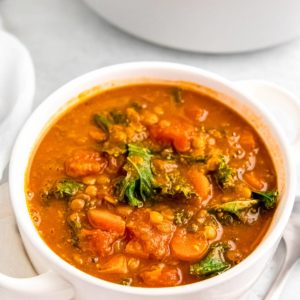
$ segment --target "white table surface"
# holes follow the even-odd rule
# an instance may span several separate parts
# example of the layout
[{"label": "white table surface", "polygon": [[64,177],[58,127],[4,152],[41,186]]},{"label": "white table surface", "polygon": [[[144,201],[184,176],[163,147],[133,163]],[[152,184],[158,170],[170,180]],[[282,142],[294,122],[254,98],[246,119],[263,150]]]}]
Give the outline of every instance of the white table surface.
[{"label": "white table surface", "polygon": [[[283,86],[300,97],[300,38],[279,47],[257,52],[237,55],[221,55],[221,56],[183,52],[160,47],[137,39],[120,31],[107,23],[96,15],[79,0],[0,0],[0,14],[3,19],[4,27],[19,38],[28,48],[32,56],[36,70],[37,87],[35,101],[35,106],[39,104],[47,95],[71,79],[91,70],[107,65],[124,62],[142,60],[154,60],[180,62],[200,67],[217,73],[232,80],[248,79],[252,78],[270,80]],[[278,269],[278,263],[282,258],[282,248],[277,253],[275,258],[250,292],[248,299],[253,300],[261,300],[267,288]],[[283,293],[281,299],[300,299],[300,263],[297,268]],[[26,275],[19,271],[10,270],[11,275],[22,276],[31,275],[32,269]]]}]

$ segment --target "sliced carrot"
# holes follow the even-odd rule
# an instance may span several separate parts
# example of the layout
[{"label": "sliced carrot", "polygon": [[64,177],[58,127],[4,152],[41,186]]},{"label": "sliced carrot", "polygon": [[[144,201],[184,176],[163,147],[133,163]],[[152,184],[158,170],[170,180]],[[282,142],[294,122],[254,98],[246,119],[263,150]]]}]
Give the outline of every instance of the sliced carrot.
[{"label": "sliced carrot", "polygon": [[265,184],[261,179],[256,176],[254,172],[248,172],[243,175],[243,178],[249,186],[256,190],[262,190],[264,188]]},{"label": "sliced carrot", "polygon": [[206,176],[201,171],[196,169],[197,168],[192,168],[188,171],[187,175],[192,185],[194,186],[195,190],[197,193],[201,198],[203,200],[207,199],[210,193],[211,188],[211,184]]},{"label": "sliced carrot", "polygon": [[200,259],[205,255],[207,251],[209,246],[204,234],[202,233],[198,234],[187,233],[185,229],[178,229],[175,233],[171,242],[171,247],[173,255],[179,259],[186,261],[196,261]]},{"label": "sliced carrot", "polygon": [[124,274],[128,273],[127,262],[126,258],[124,255],[120,254],[112,256],[105,264],[102,265],[100,270],[99,271],[100,273],[111,274]]},{"label": "sliced carrot", "polygon": [[256,142],[254,136],[251,132],[247,130],[248,131],[243,131],[240,137],[239,141],[243,148],[247,151],[252,151],[256,146]]},{"label": "sliced carrot", "polygon": [[90,223],[93,227],[108,231],[113,231],[118,233],[121,235],[123,235],[125,231],[125,221],[119,216],[114,214],[107,210],[103,209],[93,209],[88,211],[88,218]]}]

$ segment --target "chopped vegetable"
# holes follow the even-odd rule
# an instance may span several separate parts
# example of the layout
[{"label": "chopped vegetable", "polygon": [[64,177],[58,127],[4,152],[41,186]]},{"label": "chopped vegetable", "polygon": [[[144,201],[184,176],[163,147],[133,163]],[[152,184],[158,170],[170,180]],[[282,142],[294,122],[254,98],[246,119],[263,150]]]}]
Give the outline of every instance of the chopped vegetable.
[{"label": "chopped vegetable", "polygon": [[177,258],[181,260],[188,261],[196,261],[202,258],[206,253],[208,249],[208,243],[203,232],[195,233],[189,233],[184,229],[178,228],[175,233],[171,242],[171,247],[173,255]]},{"label": "chopped vegetable", "polygon": [[178,174],[170,173],[172,174],[166,174],[164,183],[163,183],[157,188],[159,191],[159,197],[165,197],[170,196],[175,197],[182,196],[187,199],[189,199],[195,195],[197,195],[196,194],[192,186],[186,181],[184,177],[183,177]]},{"label": "chopped vegetable", "polygon": [[[262,206],[266,209],[271,209],[275,207],[277,202],[278,192],[276,191],[268,191],[264,192],[252,192],[252,199],[240,199],[213,206],[209,211],[218,213],[222,212],[227,213],[234,215],[244,223],[249,223],[253,217],[249,212],[254,208],[258,206]],[[228,220],[227,216],[226,218],[227,222]],[[222,216],[222,220],[223,218],[225,216]]]},{"label": "chopped vegetable", "polygon": [[229,213],[236,216],[239,219],[244,222],[247,220],[244,217],[243,212],[250,209],[258,204],[259,202],[258,200],[250,199],[244,199],[242,200],[237,200],[223,203],[215,206],[210,209],[211,212],[224,212]]},{"label": "chopped vegetable", "polygon": [[121,254],[117,254],[117,255],[112,256],[107,262],[102,265],[99,271],[100,273],[105,274],[124,274],[128,273],[127,263],[126,256]]},{"label": "chopped vegetable", "polygon": [[90,222],[93,227],[108,231],[113,231],[118,233],[121,235],[123,235],[125,231],[125,221],[119,216],[107,210],[103,209],[92,209],[88,211],[88,218]]},{"label": "chopped vegetable", "polygon": [[176,87],[172,88],[171,92],[175,103],[177,104],[181,104],[185,102],[184,101],[182,95],[182,89],[178,88],[174,88]]},{"label": "chopped vegetable", "polygon": [[111,110],[109,114],[111,118],[112,119],[114,124],[118,124],[127,125],[128,123],[127,115],[126,114],[121,112],[122,111],[114,110],[112,112]]},{"label": "chopped vegetable", "polygon": [[190,266],[190,273],[191,275],[202,276],[210,276],[219,274],[229,269],[232,266],[225,260],[224,256],[224,252],[228,249],[228,246],[222,243],[218,243],[211,246],[211,249],[204,259],[197,263]]},{"label": "chopped vegetable", "polygon": [[277,202],[278,195],[278,191],[268,191],[264,192],[252,192],[252,197],[261,201],[262,201],[263,205],[266,209],[271,209],[275,207]]},{"label": "chopped vegetable", "polygon": [[187,176],[189,180],[193,186],[198,196],[203,200],[207,199],[210,193],[211,189],[211,184],[206,175],[198,169],[193,167],[188,171]]},{"label": "chopped vegetable", "polygon": [[201,164],[206,163],[207,159],[205,156],[194,156],[190,155],[180,154],[179,157],[180,161],[185,162],[189,164],[194,164],[198,163]]},{"label": "chopped vegetable", "polygon": [[109,132],[109,127],[110,123],[106,117],[102,115],[98,114],[94,115],[94,121],[99,128],[101,128],[107,135]]},{"label": "chopped vegetable", "polygon": [[62,180],[57,182],[56,185],[54,192],[54,194],[56,198],[67,198],[74,195],[81,189],[83,189],[84,185],[75,181],[71,179],[64,179]]},{"label": "chopped vegetable", "polygon": [[147,105],[139,102],[133,101],[135,102],[133,102],[129,105],[138,112],[142,111],[143,109],[147,107]]},{"label": "chopped vegetable", "polygon": [[80,232],[80,236],[83,237],[87,238],[90,242],[91,246],[96,250],[98,255],[101,257],[106,257],[107,255],[111,255],[113,252],[113,246],[116,241],[120,236],[120,234],[114,231],[107,231],[99,229],[94,229],[90,230],[86,229],[82,229]]},{"label": "chopped vegetable", "polygon": [[129,205],[133,206],[142,207],[144,202],[150,199],[150,198],[155,192],[155,186],[153,174],[151,168],[151,154],[148,149],[132,144],[128,144],[128,151],[127,162],[123,168],[127,173],[125,177],[123,177],[119,185],[119,201],[123,201],[125,199]]},{"label": "chopped vegetable", "polygon": [[84,188],[84,184],[82,184],[74,180],[66,178],[67,179],[63,179],[56,182],[53,187],[48,190],[43,191],[42,195],[42,199],[46,202],[48,202],[51,198],[68,200],[71,196],[75,195],[78,191],[83,189]]},{"label": "chopped vegetable", "polygon": [[68,226],[70,231],[71,237],[71,243],[73,246],[78,248],[79,246],[79,239],[78,235],[82,227],[81,221],[78,214],[75,213],[75,214],[70,215],[67,221]]},{"label": "chopped vegetable", "polygon": [[193,215],[192,212],[189,211],[185,209],[181,209],[176,212],[175,211],[174,219],[173,221],[175,225],[179,226],[186,225],[188,223],[192,216]]},{"label": "chopped vegetable", "polygon": [[156,287],[175,286],[180,284],[182,280],[182,277],[181,270],[175,266],[164,265],[166,264],[162,263],[161,263],[157,265],[153,265],[151,268],[140,273],[140,276],[144,283],[148,286]]},{"label": "chopped vegetable", "polygon": [[207,160],[206,156],[198,155],[194,155],[178,153],[174,153],[172,148],[166,148],[161,151],[161,155],[167,160],[177,160],[180,162],[188,164],[203,164],[207,162]]},{"label": "chopped vegetable", "polygon": [[98,151],[86,150],[78,150],[65,160],[65,173],[69,176],[74,178],[83,177],[94,175],[98,174],[104,171],[107,166],[107,160],[103,157],[102,157]]},{"label": "chopped vegetable", "polygon": [[264,188],[265,183],[264,182],[261,178],[258,177],[258,174],[254,173],[256,172],[250,171],[252,172],[247,172],[243,174],[243,180],[254,190],[258,190],[258,191]]},{"label": "chopped vegetable", "polygon": [[224,156],[220,156],[219,163],[218,167],[214,175],[215,175],[215,178],[219,186],[224,189],[230,188],[234,187],[235,183],[235,170],[232,168],[227,164]]},{"label": "chopped vegetable", "polygon": [[162,125],[162,121],[157,124],[150,126],[149,127],[150,134],[153,139],[163,143],[164,144],[172,144],[176,151],[180,152],[180,153],[189,151],[191,148],[191,139],[194,129],[190,124],[185,122],[181,119],[177,119],[179,120],[175,120],[171,123],[165,120],[168,124],[168,126]]}]

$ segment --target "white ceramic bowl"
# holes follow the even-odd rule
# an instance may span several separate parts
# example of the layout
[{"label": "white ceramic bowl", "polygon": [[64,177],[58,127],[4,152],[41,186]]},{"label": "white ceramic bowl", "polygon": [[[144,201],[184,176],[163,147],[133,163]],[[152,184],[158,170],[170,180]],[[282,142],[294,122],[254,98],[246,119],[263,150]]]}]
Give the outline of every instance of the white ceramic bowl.
[{"label": "white ceramic bowl", "polygon": [[[9,184],[12,203],[22,238],[28,253],[37,271],[43,275],[27,279],[15,279],[0,274],[0,286],[9,296],[8,300],[22,295],[22,299],[69,299],[74,297],[79,300],[94,299],[99,295],[102,299],[111,300],[121,299],[125,300],[150,299],[176,300],[181,299],[185,296],[191,299],[218,299],[227,300],[240,299],[245,292],[256,280],[272,256],[288,221],[292,209],[295,196],[295,158],[292,150],[299,151],[300,129],[292,142],[286,139],[281,127],[275,119],[261,102],[274,99],[272,106],[282,110],[290,107],[299,114],[300,110],[299,104],[293,96],[275,86],[257,82],[244,82],[239,84],[228,81],[214,74],[192,67],[170,63],[154,62],[140,62],[112,66],[100,69],[82,76],[68,83],[49,96],[35,111],[25,125],[18,137],[13,150],[10,166]],[[24,178],[29,158],[36,143],[52,118],[65,109],[70,99],[75,103],[79,94],[96,86],[107,88],[141,80],[145,81],[149,80],[186,81],[205,86],[225,95],[221,100],[243,115],[257,130],[265,140],[273,158],[279,178],[279,187],[281,198],[269,230],[256,250],[238,265],[220,275],[201,282],[183,286],[164,288],[140,288],[123,286],[102,280],[87,274],[72,266],[63,260],[52,251],[39,236],[32,222],[27,209],[24,191]],[[297,113],[295,119],[289,116],[290,120],[294,121],[294,128],[299,127]],[[246,93],[255,94],[260,97],[259,101]]]},{"label": "white ceramic bowl", "polygon": [[259,49],[282,43],[300,35],[300,20],[299,16],[300,6],[300,0],[225,0],[165,0],[161,1],[145,0],[83,0],[101,16],[121,29],[146,40],[170,47],[187,50],[214,53],[240,52]]}]

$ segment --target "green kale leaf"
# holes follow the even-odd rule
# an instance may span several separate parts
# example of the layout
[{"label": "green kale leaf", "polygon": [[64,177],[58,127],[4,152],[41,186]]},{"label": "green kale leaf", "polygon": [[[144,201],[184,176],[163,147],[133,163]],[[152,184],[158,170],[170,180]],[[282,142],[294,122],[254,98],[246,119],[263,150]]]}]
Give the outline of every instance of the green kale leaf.
[{"label": "green kale leaf", "polygon": [[240,218],[242,212],[249,209],[258,204],[259,201],[258,200],[250,199],[239,199],[241,200],[237,200],[223,203],[215,206],[209,209],[210,211],[215,212],[226,212],[235,215],[239,218]]},{"label": "green kale leaf", "polygon": [[235,183],[235,179],[236,171],[228,165],[226,161],[224,156],[220,156],[220,161],[217,169],[214,174],[216,181],[218,184],[222,189],[226,189],[234,187]]},{"label": "green kale leaf", "polygon": [[221,273],[229,269],[232,266],[225,260],[224,255],[225,251],[229,248],[228,247],[227,245],[223,243],[219,243],[212,245],[210,250],[204,259],[203,259],[199,262],[190,266],[190,273],[191,275],[202,276],[213,276]]},{"label": "green kale leaf", "polygon": [[177,104],[181,104],[185,102],[184,101],[182,95],[182,89],[175,87],[173,89],[172,87],[171,93],[175,103]]},{"label": "green kale leaf", "polygon": [[127,115],[126,114],[122,112],[117,110],[112,110],[114,111],[110,111],[109,114],[114,124],[116,124],[127,125],[128,123]]},{"label": "green kale leaf", "polygon": [[94,117],[94,121],[98,127],[102,129],[104,133],[109,134],[109,127],[110,123],[108,119],[104,116],[99,114],[95,114]]},{"label": "green kale leaf", "polygon": [[118,196],[120,201],[127,201],[129,205],[133,206],[142,207],[144,202],[151,198],[155,192],[155,184],[153,174],[151,168],[151,159],[152,155],[148,149],[132,144],[128,144],[128,154],[126,163],[123,168],[126,172],[126,176],[122,178],[118,188],[119,192]]},{"label": "green kale leaf", "polygon": [[277,202],[278,196],[279,195],[278,191],[267,191],[265,192],[252,192],[252,198],[260,200],[263,204],[263,206],[267,209],[271,209],[275,207]]},{"label": "green kale leaf", "polygon": [[202,163],[206,163],[207,160],[205,156],[196,156],[180,154],[179,157],[180,161],[190,164]]},{"label": "green kale leaf", "polygon": [[175,225],[179,226],[186,225],[189,221],[191,218],[193,214],[189,211],[185,209],[181,209],[177,211],[176,211],[174,215],[174,219],[173,221]]},{"label": "green kale leaf", "polygon": [[171,196],[173,197],[182,196],[187,199],[189,199],[194,196],[196,195],[196,193],[193,188],[185,179],[182,175],[177,173],[175,173],[165,174],[165,178],[164,182],[160,184],[158,188],[160,192],[160,196],[164,197],[165,196]]},{"label": "green kale leaf", "polygon": [[75,195],[78,191],[83,189],[84,188],[84,184],[78,182],[72,179],[65,178],[67,179],[62,179],[58,181],[49,189],[44,190],[42,194],[42,198],[46,204],[50,199],[56,198],[54,199],[61,199],[68,200],[70,197]]},{"label": "green kale leaf", "polygon": [[70,238],[71,243],[73,246],[78,248],[79,246],[79,237],[78,235],[82,227],[81,221],[78,215],[73,215],[68,218],[67,223],[70,231],[71,239]]}]

